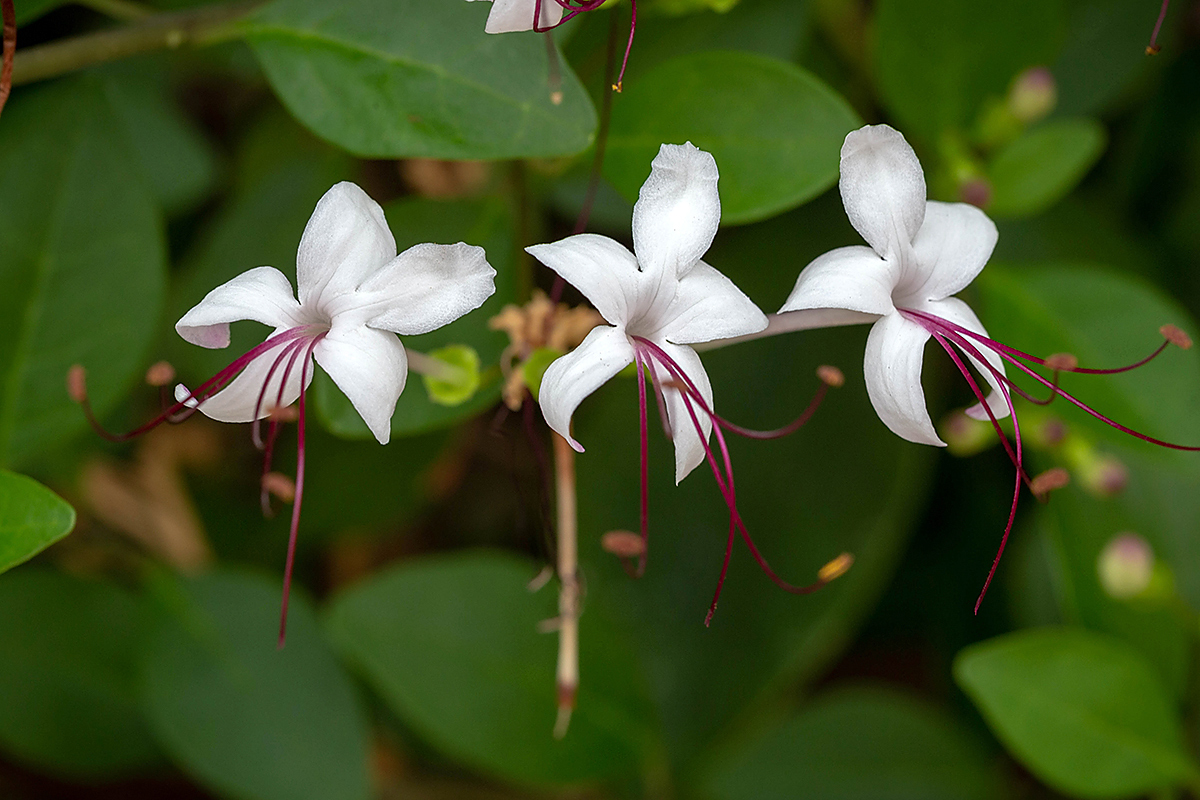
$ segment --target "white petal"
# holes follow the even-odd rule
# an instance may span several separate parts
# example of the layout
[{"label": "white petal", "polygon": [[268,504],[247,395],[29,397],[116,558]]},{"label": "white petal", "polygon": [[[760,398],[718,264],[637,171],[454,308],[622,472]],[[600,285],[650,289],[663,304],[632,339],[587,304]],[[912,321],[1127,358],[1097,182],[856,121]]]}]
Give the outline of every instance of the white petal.
[{"label": "white petal", "polygon": [[868,125],[847,135],[841,151],[839,186],[846,211],[851,223],[876,252],[886,257],[902,258],[921,226],[925,211],[926,191],[924,176],[916,155],[900,133],[886,125]]},{"label": "white petal", "polygon": [[594,234],[578,234],[553,243],[535,245],[525,249],[582,293],[609,323],[619,325],[628,322],[636,300],[639,281],[638,265],[634,255],[619,243],[607,237]]},{"label": "white petal", "polygon": [[[664,388],[668,419],[672,432],[676,458],[676,483],[680,482],[697,466],[705,461],[705,444],[711,435],[712,420],[699,404],[692,400],[691,404],[694,415],[689,412],[681,391],[673,388]],[[708,376],[697,353],[687,345],[675,345],[661,340],[655,343],[663,349],[691,380],[709,410],[714,411],[712,389]],[[673,374],[660,364],[652,362],[654,370],[660,381],[674,381]],[[698,422],[701,432],[696,428]]]},{"label": "white petal", "polygon": [[633,213],[632,229],[635,253],[642,269],[663,270],[681,275],[693,267],[710,247],[720,222],[720,203],[717,189],[718,171],[713,156],[688,142],[683,145],[663,144],[652,163],[650,175],[641,188]]},{"label": "white petal", "polygon": [[229,323],[242,320],[254,320],[282,330],[302,324],[300,306],[293,295],[291,285],[282,273],[271,267],[259,267],[245,272],[211,291],[176,323],[176,330],[182,338],[193,344],[209,348],[222,348],[228,346],[230,339]]},{"label": "white petal", "polygon": [[[300,396],[301,376],[309,344],[307,339],[283,343],[253,360],[228,386],[200,404],[199,409],[204,415],[222,422],[249,422],[255,419],[254,411],[257,405],[259,418],[267,417],[275,407],[285,407],[293,403]],[[182,402],[188,395],[187,389],[180,384],[175,391],[176,400]],[[312,380],[314,368],[309,364],[306,385]],[[278,391],[286,376],[286,384],[281,397]],[[294,344],[299,350],[288,350],[288,344]],[[268,372],[272,377],[267,385]]]},{"label": "white petal", "polygon": [[627,337],[621,329],[605,326],[596,326],[586,337],[578,348],[553,362],[545,372],[539,390],[539,402],[548,425],[567,440],[576,450],[583,452],[583,447],[571,436],[570,425],[572,414],[584,399],[633,361],[633,349]]},{"label": "white petal", "polygon": [[[925,303],[920,309],[949,321],[974,332],[987,336],[987,332],[971,308],[960,299],[951,297],[938,301]],[[992,389],[986,400],[997,420],[1008,416],[1009,409],[998,379],[976,358],[968,355],[972,364],[984,377]],[[969,337],[964,337],[980,352],[989,363],[1003,375],[1006,374],[1003,359],[994,351],[983,346]],[[981,420],[989,420],[988,416],[982,405],[978,403],[965,411],[969,416]]]},{"label": "white petal", "polygon": [[923,328],[895,312],[878,320],[870,331],[865,349],[864,372],[866,385],[871,402],[881,420],[897,435],[912,442],[941,446],[946,446],[937,434],[928,415],[921,379],[924,345],[931,335]]},{"label": "white petal", "polygon": [[759,308],[729,279],[716,269],[701,261],[685,276],[680,280],[673,300],[666,313],[668,320],[661,333],[668,341],[678,344],[687,344],[756,333],[766,328],[768,319]]},{"label": "white petal", "polygon": [[397,255],[396,244],[380,206],[354,183],[340,182],[327,191],[319,201],[302,235],[297,254],[298,294],[302,305],[318,307],[340,294],[352,291],[367,277]]},{"label": "white petal", "polygon": [[837,248],[818,257],[802,270],[791,293],[781,309],[780,313],[808,309],[839,309],[877,315],[884,315],[893,312],[892,291],[899,277],[896,262],[883,259],[870,248],[859,246]]},{"label": "white petal", "polygon": [[[489,15],[484,32],[491,34],[532,30],[535,12],[535,0],[495,0],[492,10]],[[554,0],[541,0],[540,28],[553,27],[559,23],[563,15],[563,8]]]},{"label": "white petal", "polygon": [[398,255],[362,283],[358,291],[338,297],[328,304],[336,322],[344,317],[346,323],[363,323],[375,328],[406,335],[422,334],[443,326],[477,308],[493,294],[495,271],[488,263],[483,248],[460,243],[452,245],[419,244]]},{"label": "white petal", "polygon": [[965,203],[946,203],[931,201],[927,203],[924,221],[913,242],[914,255],[901,286],[897,288],[896,296],[914,302],[943,299],[957,293],[969,285],[985,266],[992,253],[998,237],[996,226],[981,209]]},{"label": "white petal", "polygon": [[380,444],[387,444],[390,438],[391,420],[399,396],[405,385],[407,374],[407,358],[403,347],[395,334],[362,326],[335,325],[315,348],[314,355],[320,365],[330,376],[354,406]]}]

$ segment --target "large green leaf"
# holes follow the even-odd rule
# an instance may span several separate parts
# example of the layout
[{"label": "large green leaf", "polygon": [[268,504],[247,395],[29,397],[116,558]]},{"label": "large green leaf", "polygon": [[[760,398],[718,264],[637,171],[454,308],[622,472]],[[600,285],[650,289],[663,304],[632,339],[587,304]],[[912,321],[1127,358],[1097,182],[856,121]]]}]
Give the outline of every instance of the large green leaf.
[{"label": "large green leaf", "polygon": [[138,707],[136,683],[138,634],[146,610],[136,597],[112,584],[75,578],[31,567],[0,577],[0,635],[5,655],[0,660],[0,745],[13,756],[40,769],[84,779],[111,778],[155,764],[161,759]]},{"label": "large green leaf", "polygon": [[1050,628],[1025,631],[993,639],[963,650],[955,661],[955,676],[961,687],[969,694],[1001,741],[1024,765],[1052,787],[1076,797],[1101,798],[1130,797],[1200,778],[1200,774],[1190,761],[1181,734],[1179,721],[1166,690],[1148,662],[1122,641],[1080,629]]},{"label": "large green leaf", "polygon": [[550,735],[555,723],[555,636],[537,632],[538,622],[556,616],[553,589],[531,595],[526,585],[536,572],[535,564],[499,553],[477,552],[426,559],[373,576],[338,597],[327,612],[326,625],[335,644],[395,713],[445,754],[490,773],[521,782],[546,784],[637,773],[644,762],[650,732],[649,709],[630,654],[596,612],[586,611],[581,620],[581,682],[577,706],[567,737],[558,741]]},{"label": "large green leaf", "polygon": [[368,798],[366,722],[350,681],[321,638],[308,602],[294,594],[289,613],[287,646],[276,648],[280,595],[278,583],[244,574],[219,573],[179,585],[165,578],[160,590],[164,606],[143,647],[143,706],[156,737],[173,759],[196,779],[223,796],[253,800],[357,800]]},{"label": "large green leaf", "polygon": [[629,84],[615,105],[603,174],[631,200],[650,171],[650,164],[661,144],[690,142],[714,155],[721,175],[720,188],[723,223],[741,223],[760,220],[811,199],[837,181],[838,154],[846,133],[862,124],[845,100],[815,77],[792,64],[752,53],[706,52],[684,56],[665,62]]},{"label": "large green leaf", "polygon": [[1105,130],[1097,121],[1083,118],[1051,120],[1029,131],[1000,151],[987,167],[993,193],[991,202],[987,208],[988,213],[996,217],[1023,216],[1038,213],[1064,196],[1080,181],[1103,152],[1106,140]]},{"label": "large green leaf", "polygon": [[[650,411],[650,546],[647,573],[631,582],[614,557],[600,549],[600,535],[611,529],[636,529],[639,505],[637,392],[633,379],[614,380],[585,401],[575,415],[576,436],[588,450],[578,457],[581,558],[589,584],[588,606],[604,608],[627,627],[644,664],[676,770],[685,775],[706,760],[706,750],[736,722],[777,701],[778,691],[816,676],[845,647],[891,575],[917,509],[923,505],[931,450],[902,442],[877,421],[860,378],[866,327],[794,334],[703,353],[719,413],[740,424],[771,429],[799,415],[816,389],[815,367],[825,362],[843,368],[847,385],[831,393],[813,420],[793,437],[773,442],[730,441],[741,513],[768,562],[784,579],[809,583],[822,565],[845,550],[857,558],[848,574],[812,596],[796,597],[779,590],[761,573],[742,544],[737,543],[724,592],[710,629],[702,625],[721,567],[729,516],[707,468],[702,466],[675,487],[672,446],[661,435],[654,410]],[[782,303],[806,260],[854,237],[836,195],[769,222],[722,232],[705,260],[730,276],[748,295],[770,309]]]},{"label": "large green leaf", "polygon": [[29,559],[70,532],[75,525],[75,511],[70,505],[33,479],[0,469],[0,573]]},{"label": "large green leaf", "polygon": [[[554,156],[578,153],[590,145],[596,125],[595,109],[571,69],[558,58],[559,82],[552,88],[549,59],[543,38],[532,34],[487,35],[482,29],[491,4],[424,0],[352,0],[331,5],[319,0],[275,0],[250,19],[245,32],[272,85],[292,113],[315,133],[358,155],[373,157],[424,157],[474,159]],[[561,103],[555,104],[550,95],[561,90]]]},{"label": "large green leaf", "polygon": [[[488,329],[488,320],[508,303],[516,301],[517,277],[513,252],[513,219],[505,205],[497,200],[479,202],[406,199],[387,205],[385,211],[400,250],[427,241],[446,244],[462,241],[485,248],[489,262],[496,270],[496,291],[481,307],[450,324],[430,333],[402,339],[404,347],[426,353],[446,345],[466,344],[474,348],[486,367],[481,388],[472,399],[458,406],[444,406],[432,402],[419,377],[411,372],[392,419],[392,436],[407,436],[447,426],[474,415],[498,402],[502,379],[496,366],[508,340],[505,334]],[[371,434],[349,401],[329,379],[315,383],[318,414],[328,428],[337,435],[352,438],[370,438]]]},{"label": "large green leaf", "polygon": [[946,129],[961,128],[973,121],[985,97],[1003,95],[1010,81],[1023,69],[1049,63],[1056,55],[1063,13],[1058,0],[881,0],[876,7],[877,44],[874,65],[880,95],[906,134],[935,142]]},{"label": "large green leaf", "polygon": [[0,131],[0,294],[0,462],[19,462],[79,431],[85,424],[83,415],[65,391],[65,376],[73,363],[88,367],[90,397],[99,414],[111,407],[132,377],[144,366],[145,353],[161,308],[165,269],[165,249],[161,221],[150,191],[137,177],[141,167],[131,154],[124,130],[96,78],[63,82],[12,97]]},{"label": "large green leaf", "polygon": [[943,711],[900,691],[869,686],[852,686],[834,690],[815,699],[790,718],[718,758],[706,780],[707,794],[716,800],[787,800],[806,796],[823,800],[939,800],[977,800],[1002,796],[1000,778],[986,750],[971,732]]}]

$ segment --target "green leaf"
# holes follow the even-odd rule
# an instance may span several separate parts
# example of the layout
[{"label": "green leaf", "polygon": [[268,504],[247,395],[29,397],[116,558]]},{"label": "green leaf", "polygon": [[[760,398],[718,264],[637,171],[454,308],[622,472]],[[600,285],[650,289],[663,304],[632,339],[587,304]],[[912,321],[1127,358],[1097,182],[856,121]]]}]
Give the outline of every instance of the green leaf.
[{"label": "green leaf", "polygon": [[14,3],[15,17],[16,24],[19,28],[58,7],[65,4],[65,0],[23,0],[18,3]]},{"label": "green leaf", "polygon": [[72,364],[81,363],[88,369],[90,398],[99,415],[113,406],[132,377],[140,371],[161,309],[166,257],[162,224],[151,194],[137,177],[141,165],[131,156],[122,127],[97,80],[87,78],[57,83],[12,97],[0,129],[0,284],[0,462],[18,463],[78,432],[86,421],[65,390],[65,377]]},{"label": "green leaf", "polygon": [[565,354],[560,351],[546,347],[539,347],[533,351],[521,366],[523,381],[529,389],[535,401],[539,398],[540,385],[545,372],[552,363]]},{"label": "green leaf", "polygon": [[[322,137],[355,154],[368,157],[425,157],[463,159],[489,159],[570,155],[584,150],[592,141],[597,121],[593,106],[571,69],[558,57],[559,83],[552,87],[546,43],[534,34],[487,35],[483,29],[491,4],[424,0],[352,0],[332,6],[318,0],[275,0],[251,18],[245,32],[273,88],[296,118]],[[561,104],[551,102],[554,91],[561,91]]]},{"label": "green leaf", "polygon": [[1069,193],[1102,154],[1107,138],[1103,126],[1091,119],[1054,119],[1032,129],[1000,151],[987,167],[993,194],[987,209],[989,214],[999,218],[1031,215],[1040,212]]},{"label": "green leaf", "polygon": [[[1142,5],[1121,0],[1067,0],[1068,22],[1066,29],[1067,36],[1062,52],[1050,67],[1057,83],[1059,112],[1067,114],[1094,114],[1107,108],[1135,83],[1139,75],[1144,75],[1152,69],[1154,59],[1147,58],[1144,51],[1149,39],[1147,11]],[[1169,17],[1163,29],[1168,32],[1178,17],[1173,20]]]},{"label": "green leaf", "polygon": [[947,130],[965,128],[974,118],[986,97],[1003,95],[1012,79],[1024,68],[1050,63],[1056,54],[1063,14],[1058,0],[879,0],[875,19],[877,42],[874,64],[879,93],[906,135],[934,142]]},{"label": "green leaf", "polygon": [[480,385],[480,359],[478,353],[472,348],[466,345],[450,345],[425,354],[430,358],[446,365],[458,373],[449,378],[421,375],[430,400],[439,405],[454,407],[466,402],[476,393]]},{"label": "green leaf", "polygon": [[[406,349],[429,352],[448,345],[465,343],[477,351],[482,364],[495,365],[508,342],[506,335],[488,328],[488,320],[500,311],[506,303],[515,302],[517,280],[513,246],[514,223],[507,207],[500,201],[439,201],[416,198],[389,203],[385,210],[400,251],[422,242],[451,243],[462,241],[485,248],[489,262],[496,270],[496,291],[481,307],[450,324],[426,334],[401,338]],[[492,406],[498,401],[501,385],[499,373],[493,365],[481,375],[481,387],[469,401],[453,407],[437,404],[418,386],[407,386],[399,399],[392,420],[392,436],[399,437],[422,433],[455,424]],[[349,401],[322,372],[314,383],[317,413],[323,424],[334,434],[349,438],[369,438],[371,434]]]},{"label": "green leaf", "polygon": [[839,95],[802,69],[782,61],[750,53],[712,52],[684,56],[664,63],[629,84],[615,105],[603,174],[631,200],[649,174],[651,162],[662,143],[691,143],[714,154],[721,176],[722,222],[732,224],[761,220],[811,199],[837,181],[838,154],[846,133],[862,124],[855,113]]},{"label": "green leaf", "polygon": [[555,615],[555,596],[551,588],[532,595],[526,585],[536,572],[535,564],[499,553],[475,552],[425,559],[372,576],[337,597],[327,612],[326,626],[335,645],[395,713],[447,756],[489,773],[520,782],[551,784],[638,773],[650,722],[640,680],[630,654],[597,613],[588,608],[580,620],[582,682],[568,736],[558,741],[550,735],[555,723],[555,636],[538,632],[538,623]]},{"label": "green leaf", "polygon": [[0,470],[0,573],[26,561],[69,533],[75,525],[75,511],[71,506],[51,491],[31,478]]},{"label": "green leaf", "polygon": [[184,113],[172,96],[165,65],[160,61],[147,58],[107,66],[99,73],[107,96],[121,121],[141,164],[143,174],[167,214],[176,214],[189,210],[212,192],[218,175],[218,158],[213,146]]},{"label": "green leaf", "polygon": [[287,645],[277,649],[280,593],[278,583],[244,574],[218,573],[185,583],[162,578],[162,614],[147,635],[143,656],[143,702],[146,715],[159,742],[178,764],[200,782],[222,796],[260,800],[358,800],[368,798],[366,722],[349,679],[322,640],[308,603],[293,594],[289,615]]},{"label": "green leaf", "polygon": [[904,693],[880,687],[854,686],[834,690],[815,699],[790,718],[749,740],[718,759],[706,781],[707,795],[717,800],[768,800],[805,797],[839,800],[886,797],[890,800],[978,800],[1002,796],[1001,784],[986,750],[970,731],[943,711]]},{"label": "green leaf", "polygon": [[1176,714],[1166,691],[1149,663],[1122,641],[1079,629],[1049,627],[1007,635],[964,649],[954,661],[955,679],[977,706],[999,738],[1024,765],[1053,788],[1076,797],[1099,798],[1130,797],[1200,778],[1186,751]]},{"label": "green leaf", "polygon": [[111,779],[157,764],[161,759],[139,710],[136,687],[138,634],[146,612],[139,599],[115,585],[29,568],[0,577],[0,639],[4,644],[4,657],[0,659],[0,743],[11,756],[40,769],[85,780]]}]

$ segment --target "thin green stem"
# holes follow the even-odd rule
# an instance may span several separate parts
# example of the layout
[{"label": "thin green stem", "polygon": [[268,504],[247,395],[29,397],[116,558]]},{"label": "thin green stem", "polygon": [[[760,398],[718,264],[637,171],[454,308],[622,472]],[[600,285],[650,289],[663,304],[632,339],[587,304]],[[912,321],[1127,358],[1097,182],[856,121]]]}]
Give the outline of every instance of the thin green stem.
[{"label": "thin green stem", "polygon": [[155,13],[155,9],[146,6],[132,0],[76,0],[77,3],[117,20],[129,22],[138,21],[149,17]]},{"label": "thin green stem", "polygon": [[21,50],[16,56],[13,73],[13,85],[26,84],[59,76],[91,66],[161,49],[175,49],[185,46],[206,46],[236,38],[240,32],[238,22],[261,2],[238,2],[150,16],[123,27],[91,33]]}]

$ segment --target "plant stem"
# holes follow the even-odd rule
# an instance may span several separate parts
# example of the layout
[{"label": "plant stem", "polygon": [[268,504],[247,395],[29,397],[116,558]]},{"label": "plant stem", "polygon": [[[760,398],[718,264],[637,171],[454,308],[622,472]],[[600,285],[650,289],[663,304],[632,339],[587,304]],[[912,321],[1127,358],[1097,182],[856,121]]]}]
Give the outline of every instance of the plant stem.
[{"label": "plant stem", "polygon": [[414,372],[435,380],[439,380],[449,383],[466,383],[469,377],[468,373],[464,370],[438,358],[413,350],[406,349],[409,369]]},{"label": "plant stem", "polygon": [[14,62],[13,85],[25,84],[59,76],[87,67],[161,49],[174,49],[184,46],[205,46],[235,38],[238,34],[237,22],[260,2],[236,2],[178,12],[156,14],[129,25],[79,36],[21,50]]},{"label": "plant stem", "polygon": [[11,91],[17,30],[15,20],[15,12],[13,0],[0,0],[0,11],[2,11],[3,27],[3,43],[2,66],[0,66],[0,112],[4,106]]},{"label": "plant stem", "polygon": [[557,507],[557,564],[560,583],[559,606],[559,648],[556,674],[557,682],[558,715],[554,731],[555,737],[561,739],[566,733],[574,706],[579,682],[578,639],[579,593],[577,551],[577,517],[575,468],[574,464],[575,452],[563,437],[553,433]]}]

